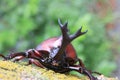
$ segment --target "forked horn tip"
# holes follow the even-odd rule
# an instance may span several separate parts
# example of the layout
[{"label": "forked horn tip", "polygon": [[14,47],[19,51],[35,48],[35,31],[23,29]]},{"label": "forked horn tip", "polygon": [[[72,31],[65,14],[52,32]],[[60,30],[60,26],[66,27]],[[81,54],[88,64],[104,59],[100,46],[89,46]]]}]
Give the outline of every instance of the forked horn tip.
[{"label": "forked horn tip", "polygon": [[79,30],[81,31],[82,29],[82,25]]},{"label": "forked horn tip", "polygon": [[67,27],[68,23],[68,21],[66,21],[63,26],[66,27]]},{"label": "forked horn tip", "polygon": [[67,27],[68,23],[68,21],[67,21],[63,24],[62,25],[61,19],[58,18],[58,23],[60,27]]},{"label": "forked horn tip", "polygon": [[[87,30],[83,32],[82,33],[84,34],[88,32],[88,30]],[[81,33],[82,28],[82,25],[79,30]]]},{"label": "forked horn tip", "polygon": [[89,31],[87,30],[84,32],[87,33]]},{"label": "forked horn tip", "polygon": [[60,26],[61,27],[64,25],[62,24],[60,19],[58,17],[58,23]]}]

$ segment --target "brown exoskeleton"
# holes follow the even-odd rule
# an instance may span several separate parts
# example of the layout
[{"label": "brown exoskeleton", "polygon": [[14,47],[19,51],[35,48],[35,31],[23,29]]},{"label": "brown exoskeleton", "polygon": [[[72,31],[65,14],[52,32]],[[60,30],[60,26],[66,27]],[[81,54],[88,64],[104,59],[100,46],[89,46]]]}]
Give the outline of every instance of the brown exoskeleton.
[{"label": "brown exoskeleton", "polygon": [[[24,52],[19,52],[10,54],[7,56],[3,56],[5,55],[0,54],[0,56],[4,58],[4,60],[9,60],[14,58],[14,61],[18,61],[22,59],[27,58],[29,59],[29,63],[27,64],[34,64],[38,66],[39,67],[43,68],[47,68],[55,71],[56,72],[62,73],[69,72],[73,70],[85,75],[89,77],[90,80],[98,80],[97,78],[92,75],[92,73],[96,73],[98,74],[100,73],[89,71],[91,70],[87,70],[82,61],[78,58],[74,48],[71,43],[73,40],[80,36],[84,35],[87,31],[83,32],[81,32],[82,28],[82,27],[75,33],[71,35],[68,34],[69,32],[67,27],[68,23],[67,21],[65,24],[62,24],[59,18],[58,21],[62,34],[62,36],[58,37],[51,38],[44,41],[42,43],[38,45],[36,49],[29,49],[28,51]],[[75,64],[78,62],[80,64]]]}]

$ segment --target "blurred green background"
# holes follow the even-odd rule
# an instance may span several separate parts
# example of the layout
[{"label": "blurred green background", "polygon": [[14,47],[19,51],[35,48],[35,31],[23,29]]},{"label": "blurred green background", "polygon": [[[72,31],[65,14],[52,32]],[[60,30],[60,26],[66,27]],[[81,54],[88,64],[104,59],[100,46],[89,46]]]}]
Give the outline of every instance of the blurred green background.
[{"label": "blurred green background", "polygon": [[111,49],[112,45],[112,43],[107,34],[108,27],[106,27],[107,24],[113,20],[111,7],[106,7],[106,5],[109,5],[110,1],[108,0],[11,0],[0,0],[0,53],[7,55],[8,54],[12,52],[16,52],[25,51],[29,49],[34,48],[43,41],[48,38],[56,36],[60,36],[61,34],[57,20],[58,20],[59,17],[61,19],[63,23],[67,21],[68,21],[68,26],[70,30],[71,34],[77,31],[81,26],[83,27],[83,31],[88,30],[87,34],[83,36],[78,38],[72,42],[76,50],[78,57],[82,59],[88,69],[89,69],[103,73],[105,75],[111,75],[112,72],[116,69],[116,65],[115,61],[113,57],[113,53]]}]

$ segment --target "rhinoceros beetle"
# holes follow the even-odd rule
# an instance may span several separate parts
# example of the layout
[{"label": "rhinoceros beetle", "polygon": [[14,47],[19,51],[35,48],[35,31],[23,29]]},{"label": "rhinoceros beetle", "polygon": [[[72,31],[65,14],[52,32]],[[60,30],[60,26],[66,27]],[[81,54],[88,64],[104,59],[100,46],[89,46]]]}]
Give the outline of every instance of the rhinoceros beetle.
[{"label": "rhinoceros beetle", "polygon": [[62,36],[58,37],[56,37],[50,38],[44,41],[40,44],[34,49],[30,49],[24,52],[22,52],[12,53],[7,56],[5,56],[1,54],[0,55],[0,56],[4,58],[4,60],[7,60],[14,59],[14,61],[18,61],[24,59],[24,58],[28,58],[29,60],[28,65],[30,64],[34,64],[39,67],[44,68],[50,69],[56,72],[63,73],[69,72],[73,70],[85,75],[89,77],[90,80],[98,80],[96,76],[95,78],[92,74],[93,73],[101,74],[97,72],[93,72],[89,70],[87,70],[83,63],[81,59],[78,58],[75,50],[72,44],[71,43],[73,40],[80,36],[84,35],[87,31],[87,29],[85,32],[81,32],[82,28],[82,27],[75,33],[71,35],[69,35],[69,31],[67,27],[68,23],[69,22],[65,22],[65,24],[62,24],[60,19],[58,19],[58,21],[62,34]]}]

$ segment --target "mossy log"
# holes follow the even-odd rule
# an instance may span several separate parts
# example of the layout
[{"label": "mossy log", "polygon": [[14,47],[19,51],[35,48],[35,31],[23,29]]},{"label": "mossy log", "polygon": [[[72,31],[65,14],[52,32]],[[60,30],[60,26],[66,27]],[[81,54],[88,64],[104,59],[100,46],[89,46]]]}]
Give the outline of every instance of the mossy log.
[{"label": "mossy log", "polygon": [[[22,62],[16,63],[14,63],[10,61],[4,61],[0,60],[0,80],[90,80],[85,76],[79,77],[74,75],[66,74],[55,73],[55,72],[50,70],[44,69],[42,69],[38,67],[32,66],[33,65],[27,66],[23,65],[23,64]],[[97,77],[100,79],[98,80],[118,80],[114,78],[109,78],[105,77],[102,75]]]}]

